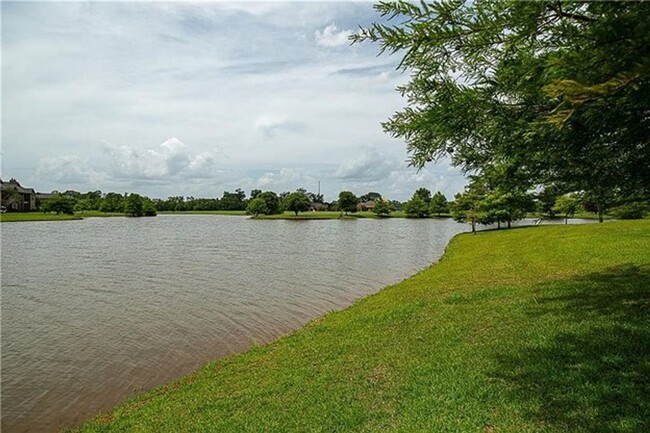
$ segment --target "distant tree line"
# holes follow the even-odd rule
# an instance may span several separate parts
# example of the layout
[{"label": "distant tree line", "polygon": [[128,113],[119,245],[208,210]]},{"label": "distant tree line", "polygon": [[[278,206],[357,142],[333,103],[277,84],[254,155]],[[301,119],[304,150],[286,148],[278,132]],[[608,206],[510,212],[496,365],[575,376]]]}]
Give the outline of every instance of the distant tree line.
[{"label": "distant tree line", "polygon": [[234,192],[224,191],[220,198],[202,198],[174,196],[163,199],[153,199],[134,193],[103,193],[99,190],[82,193],[72,190],[53,193],[52,197],[38,204],[43,212],[70,213],[77,211],[97,211],[109,213],[123,213],[129,216],[153,216],[160,212],[219,211],[244,211],[251,216],[270,215],[292,212],[297,216],[300,212],[313,211],[339,211],[345,215],[362,211],[371,211],[381,217],[386,217],[395,212],[402,212],[408,218],[452,217],[459,222],[470,224],[474,232],[477,225],[491,225],[511,227],[512,223],[530,215],[546,218],[562,217],[566,220],[581,212],[601,215],[605,212],[619,219],[643,218],[650,213],[650,205],[642,199],[631,201],[628,196],[609,195],[607,201],[600,199],[598,203],[586,192],[565,193],[563,188],[552,186],[533,192],[504,188],[500,181],[490,182],[489,176],[470,176],[470,183],[450,201],[440,190],[433,194],[429,189],[422,187],[417,189],[408,201],[389,200],[376,191],[357,196],[352,191],[341,191],[335,201],[325,202],[323,196],[300,188],[295,191],[278,193],[254,188],[247,197],[246,192],[238,188]]},{"label": "distant tree line", "polygon": [[122,194],[111,192],[104,194],[99,190],[83,193],[72,190],[68,190],[64,192],[54,191],[51,197],[39,203],[39,208],[44,212],[54,212],[58,214],[72,214],[76,211],[80,212],[87,211],[97,211],[109,213],[123,213],[128,216],[137,217],[158,215],[153,201],[149,198],[135,193],[126,193]]},{"label": "distant tree line", "polygon": [[602,223],[604,213],[607,213],[618,219],[642,219],[650,213],[649,201],[639,198],[635,199],[627,194],[618,193],[602,194],[597,199],[587,191],[567,192],[565,188],[554,185],[545,187],[537,192],[531,192],[516,188],[504,188],[499,181],[491,183],[488,176],[482,175],[470,177],[470,182],[462,193],[458,193],[449,207],[451,215],[456,221],[470,224],[474,232],[477,224],[489,225],[496,224],[498,229],[505,223],[510,229],[511,223],[532,214],[542,218],[550,218],[563,217],[568,224],[568,219],[581,212],[595,214]]}]

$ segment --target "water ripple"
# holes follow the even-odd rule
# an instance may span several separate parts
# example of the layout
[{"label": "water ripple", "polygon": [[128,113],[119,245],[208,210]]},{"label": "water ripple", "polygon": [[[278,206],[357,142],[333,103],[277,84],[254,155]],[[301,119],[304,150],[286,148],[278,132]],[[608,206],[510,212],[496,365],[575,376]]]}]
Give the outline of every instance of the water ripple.
[{"label": "water ripple", "polygon": [[449,239],[465,227],[446,220],[410,221],[311,221],[300,225],[290,221],[253,221],[236,217],[162,216],[144,219],[98,218],[68,223],[27,223],[3,225],[2,242],[2,432],[48,432],[79,423],[100,410],[106,410],[140,390],[151,388],[187,373],[214,358],[244,350],[254,342],[267,342],[326,312],[340,308],[388,284],[392,284],[425,267],[440,256]]}]

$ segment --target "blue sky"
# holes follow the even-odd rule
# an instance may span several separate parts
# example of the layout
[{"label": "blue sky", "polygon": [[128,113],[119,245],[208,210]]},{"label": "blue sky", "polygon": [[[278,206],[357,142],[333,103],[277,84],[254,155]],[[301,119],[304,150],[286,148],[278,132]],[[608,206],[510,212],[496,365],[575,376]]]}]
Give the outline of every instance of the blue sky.
[{"label": "blue sky", "polygon": [[219,2],[2,3],[2,178],[14,177],[37,190],[67,189],[139,192],[154,197],[185,195],[212,197],[236,188],[287,191],[302,187],[315,192],[319,179],[326,199],[333,200],[340,190],[348,189],[360,194],[374,190],[392,199],[406,200],[418,186],[445,192],[449,198],[464,187],[465,179],[444,160],[419,172],[408,166],[404,143],[383,133],[380,123],[406,104],[394,88],[409,78],[395,69],[398,56],[377,56],[379,46],[368,44],[350,46],[347,37],[355,30],[380,19],[369,2],[252,2],[233,3]]}]

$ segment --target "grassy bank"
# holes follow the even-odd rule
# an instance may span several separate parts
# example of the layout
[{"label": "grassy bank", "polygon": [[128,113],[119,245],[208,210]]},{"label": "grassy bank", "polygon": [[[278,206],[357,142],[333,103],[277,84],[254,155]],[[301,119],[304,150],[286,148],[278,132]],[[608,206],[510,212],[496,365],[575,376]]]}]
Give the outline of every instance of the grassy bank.
[{"label": "grassy bank", "polygon": [[34,221],[55,221],[78,220],[85,218],[96,217],[102,217],[125,216],[123,213],[108,213],[96,211],[84,211],[82,212],[76,212],[72,215],[51,213],[35,212],[11,212],[0,214],[0,222],[11,222]]},{"label": "grassy bank", "polygon": [[362,212],[352,213],[345,215],[338,211],[321,211],[317,212],[301,212],[296,216],[294,212],[285,212],[281,214],[271,215],[259,215],[252,219],[271,219],[276,220],[280,219],[303,220],[309,219],[310,220],[320,220],[343,219],[375,218],[378,217],[372,212]]},{"label": "grassy bank", "polygon": [[576,226],[547,226],[459,235],[450,244],[441,262],[401,283],[362,300],[346,310],[332,313],[273,343],[210,364],[190,376],[140,396],[82,426],[84,432],[208,432],[365,432],[384,431],[419,432],[637,432],[650,430],[650,220]]},{"label": "grassy bank", "polygon": [[[356,219],[369,218],[373,219],[384,218],[406,218],[407,216],[405,212],[400,211],[392,212],[389,216],[381,217],[377,216],[374,212],[366,211],[352,213],[348,213],[348,215],[344,215],[338,211],[321,211],[317,212],[300,212],[297,216],[292,212],[285,212],[281,214],[273,215],[259,215],[253,219],[311,219],[318,220],[341,219]],[[440,218],[445,218],[449,217],[448,215],[444,215]]]}]

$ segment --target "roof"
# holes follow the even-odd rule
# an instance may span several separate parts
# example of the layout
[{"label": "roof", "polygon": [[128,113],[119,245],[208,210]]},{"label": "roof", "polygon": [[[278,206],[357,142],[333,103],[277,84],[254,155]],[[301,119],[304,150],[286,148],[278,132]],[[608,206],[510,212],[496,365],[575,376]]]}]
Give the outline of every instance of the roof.
[{"label": "roof", "polygon": [[8,181],[2,181],[0,178],[0,185],[1,185],[3,189],[12,189],[18,192],[18,193],[29,194],[34,194],[36,193],[34,189],[32,188],[26,188],[20,185],[20,184],[16,179],[12,178],[7,182]]},{"label": "roof", "polygon": [[44,200],[52,198],[54,194],[52,193],[41,193],[39,192],[35,194],[37,194],[37,198],[41,200]]}]

